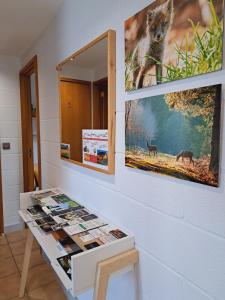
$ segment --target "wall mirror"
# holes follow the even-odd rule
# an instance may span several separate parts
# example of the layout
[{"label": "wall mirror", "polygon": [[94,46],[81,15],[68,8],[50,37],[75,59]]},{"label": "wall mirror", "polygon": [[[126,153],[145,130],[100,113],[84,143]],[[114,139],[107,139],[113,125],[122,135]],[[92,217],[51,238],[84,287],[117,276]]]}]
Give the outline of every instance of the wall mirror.
[{"label": "wall mirror", "polygon": [[73,54],[57,66],[59,78],[60,108],[61,130],[61,158],[79,165],[102,172],[110,174],[114,173],[115,149],[114,143],[115,137],[115,31],[109,30],[84,47]]}]

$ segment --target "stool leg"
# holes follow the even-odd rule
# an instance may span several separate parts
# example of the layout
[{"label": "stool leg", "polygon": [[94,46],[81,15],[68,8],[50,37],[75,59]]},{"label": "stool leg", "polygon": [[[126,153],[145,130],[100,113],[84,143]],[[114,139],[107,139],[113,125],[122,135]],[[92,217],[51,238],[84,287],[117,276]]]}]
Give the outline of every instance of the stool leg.
[{"label": "stool leg", "polygon": [[106,300],[108,283],[110,275],[120,270],[129,266],[131,266],[135,267],[138,262],[138,251],[135,249],[128,251],[115,256],[105,260],[98,263],[95,282],[94,293],[93,300]]},{"label": "stool leg", "polygon": [[24,257],[22,272],[21,277],[20,284],[19,297],[21,298],[24,296],[28,273],[30,261],[32,249],[33,242],[34,238],[33,235],[29,229],[28,234],[28,236],[27,237],[25,250]]}]

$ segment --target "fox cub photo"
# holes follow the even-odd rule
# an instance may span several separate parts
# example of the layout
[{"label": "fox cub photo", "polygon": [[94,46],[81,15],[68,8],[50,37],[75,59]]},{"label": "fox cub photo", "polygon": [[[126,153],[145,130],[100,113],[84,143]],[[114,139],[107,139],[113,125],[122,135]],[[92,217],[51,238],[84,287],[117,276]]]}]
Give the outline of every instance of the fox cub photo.
[{"label": "fox cub photo", "polygon": [[157,0],[129,19],[125,23],[125,85],[127,91],[139,89],[150,86],[194,76],[219,70],[222,68],[223,38],[223,20],[224,0]]}]

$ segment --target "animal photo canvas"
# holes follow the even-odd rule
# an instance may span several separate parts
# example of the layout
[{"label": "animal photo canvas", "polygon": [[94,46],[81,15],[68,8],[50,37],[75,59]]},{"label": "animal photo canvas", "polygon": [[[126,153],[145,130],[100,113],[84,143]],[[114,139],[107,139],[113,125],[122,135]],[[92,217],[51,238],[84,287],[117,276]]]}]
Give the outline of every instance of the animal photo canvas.
[{"label": "animal photo canvas", "polygon": [[219,159],[220,137],[221,94],[221,85],[215,85],[194,89],[186,90],[168,94],[128,101],[126,102],[125,123],[126,151],[125,164],[129,167],[163,174],[194,182],[217,187],[219,180]]},{"label": "animal photo canvas", "polygon": [[146,8],[130,18],[125,23],[125,86],[127,91],[130,91],[163,83],[186,78],[219,70],[222,68],[223,56],[223,22],[224,0],[156,0]]}]

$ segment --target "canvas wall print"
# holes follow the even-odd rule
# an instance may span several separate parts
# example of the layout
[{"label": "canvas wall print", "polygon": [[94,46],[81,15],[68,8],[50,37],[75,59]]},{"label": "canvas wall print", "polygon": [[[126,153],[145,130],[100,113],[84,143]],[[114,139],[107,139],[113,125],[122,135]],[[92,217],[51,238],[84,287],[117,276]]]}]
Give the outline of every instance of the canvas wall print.
[{"label": "canvas wall print", "polygon": [[130,18],[125,23],[125,85],[127,91],[134,90],[176,80],[216,71],[222,69],[223,53],[223,22],[224,0],[156,0],[146,8]]},{"label": "canvas wall print", "polygon": [[163,174],[194,182],[217,187],[218,186],[219,168],[220,128],[221,100],[221,85],[215,85],[195,89],[191,89],[178,92],[130,101],[126,102],[125,124],[126,144],[126,166],[139,169]]}]

